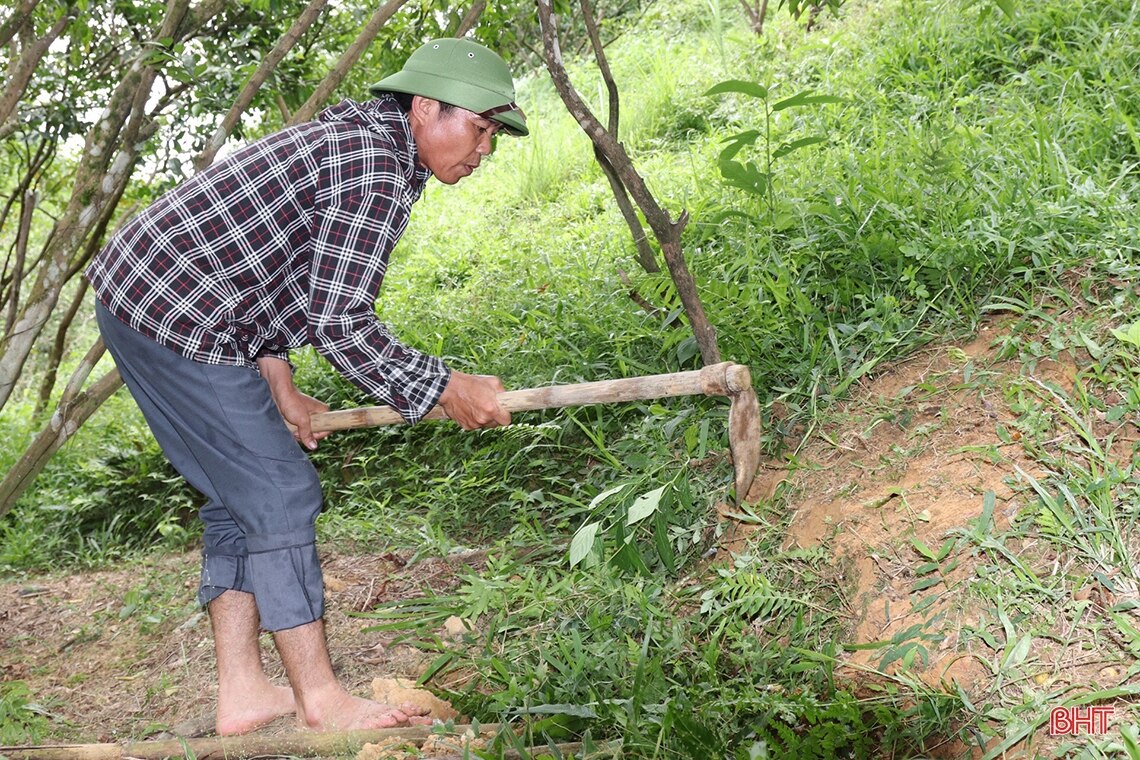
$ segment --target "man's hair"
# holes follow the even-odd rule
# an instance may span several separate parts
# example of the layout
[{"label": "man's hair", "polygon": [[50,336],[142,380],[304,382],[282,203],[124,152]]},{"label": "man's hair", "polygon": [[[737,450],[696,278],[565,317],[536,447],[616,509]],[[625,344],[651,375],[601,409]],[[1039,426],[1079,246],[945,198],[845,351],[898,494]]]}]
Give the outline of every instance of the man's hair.
[{"label": "man's hair", "polygon": [[[394,97],[401,109],[406,113],[410,112],[412,100],[414,96],[413,94],[398,92],[391,92],[390,94]],[[448,113],[457,107],[452,104],[441,101],[437,101],[440,103],[440,115]]]}]

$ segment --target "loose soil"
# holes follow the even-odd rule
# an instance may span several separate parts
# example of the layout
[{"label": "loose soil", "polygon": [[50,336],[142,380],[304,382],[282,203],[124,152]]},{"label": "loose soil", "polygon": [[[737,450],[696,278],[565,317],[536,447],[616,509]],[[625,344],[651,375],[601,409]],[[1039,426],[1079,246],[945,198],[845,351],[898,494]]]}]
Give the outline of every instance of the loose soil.
[{"label": "loose soil", "polygon": [[[993,342],[1001,326],[988,326],[969,344],[927,350],[864,381],[801,442],[790,442],[797,451],[794,471],[778,461],[765,465],[748,498],[753,504],[776,497],[791,510],[788,548],[825,545],[845,569],[847,643],[885,642],[917,629],[928,637],[924,655],[911,666],[929,685],[979,694],[988,688],[989,665],[1003,655],[964,633],[983,623],[965,582],[976,570],[969,552],[957,552],[944,560],[944,581],[920,594],[914,588],[922,580],[920,544],[937,552],[945,540],[978,519],[988,492],[993,494],[995,529],[1001,530],[1032,498],[1016,485],[1017,468],[1032,474],[1036,467],[1017,442],[1015,418],[1002,391],[1025,376],[1071,390],[1078,366],[1075,360],[1042,361],[1032,368],[996,359]],[[0,678],[24,681],[56,720],[57,742],[101,742],[209,734],[215,691],[209,624],[192,602],[199,568],[196,554],[160,558],[122,570],[0,583]],[[392,634],[364,631],[368,621],[352,615],[381,603],[454,587],[459,573],[483,563],[479,553],[408,563],[400,554],[345,554],[330,546],[324,555],[330,648],[339,677],[353,692],[368,695],[374,677],[418,677],[432,656],[394,642]],[[1081,659],[1081,654],[1059,646],[1034,653],[1047,677],[1090,689],[1110,685],[1118,674]],[[849,650],[840,671],[855,685],[877,680],[882,648]],[[748,525],[727,523],[717,560],[730,563],[747,545]],[[284,680],[269,639],[264,637],[265,662],[274,677]],[[963,745],[945,745],[938,755],[956,757],[971,754]],[[1051,743],[1041,735],[1032,750],[1047,754]],[[169,601],[147,606],[147,592]],[[1027,551],[1026,560],[1041,563],[1050,560]]]}]

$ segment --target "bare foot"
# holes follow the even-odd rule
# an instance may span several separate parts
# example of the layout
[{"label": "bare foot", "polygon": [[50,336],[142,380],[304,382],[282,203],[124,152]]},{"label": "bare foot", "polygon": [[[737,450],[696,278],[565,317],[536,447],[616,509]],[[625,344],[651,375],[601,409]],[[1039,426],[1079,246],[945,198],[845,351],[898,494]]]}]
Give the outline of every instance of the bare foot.
[{"label": "bare foot", "polygon": [[284,715],[295,713],[296,707],[292,690],[287,687],[274,685],[267,682],[262,686],[251,689],[234,690],[235,694],[220,690],[217,710],[216,733],[220,736],[244,734],[254,730]]},{"label": "bare foot", "polygon": [[426,716],[428,709],[411,704],[403,704],[398,707],[352,696],[347,693],[340,693],[325,703],[311,706],[305,710],[298,710],[298,720],[305,727],[320,731],[336,731],[390,728],[407,725],[429,725],[432,719]]}]

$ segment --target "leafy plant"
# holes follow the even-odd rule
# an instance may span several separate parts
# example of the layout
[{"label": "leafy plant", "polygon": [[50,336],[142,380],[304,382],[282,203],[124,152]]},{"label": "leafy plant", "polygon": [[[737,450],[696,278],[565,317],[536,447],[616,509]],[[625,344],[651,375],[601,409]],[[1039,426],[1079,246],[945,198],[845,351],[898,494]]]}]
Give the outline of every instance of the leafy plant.
[{"label": "leafy plant", "polygon": [[[785,226],[786,220],[777,220],[777,206],[774,189],[774,172],[776,163],[798,150],[826,142],[826,136],[816,134],[789,139],[775,146],[773,132],[776,114],[786,110],[831,103],[843,103],[843,99],[835,96],[816,94],[810,88],[795,95],[772,102],[770,98],[771,88],[758,83],[739,80],[726,80],[705,91],[706,96],[734,93],[746,95],[761,102],[764,129],[750,129],[726,138],[727,146],[721,150],[717,163],[720,173],[728,185],[739,188],[765,199],[770,219],[780,226]],[[740,161],[735,158],[746,148],[755,148],[760,141],[760,167],[752,160]]]},{"label": "leafy plant", "polygon": [[730,623],[746,623],[758,619],[763,622],[794,615],[801,611],[804,603],[800,598],[776,589],[764,575],[753,568],[747,567],[730,569],[721,567],[716,568],[716,577],[700,595],[700,613],[707,617],[714,636],[719,636]]},{"label": "leafy plant", "polygon": [[21,681],[0,682],[0,745],[37,744],[49,733],[50,722],[43,707],[32,701],[33,697],[26,683]]},{"label": "leafy plant", "polygon": [[633,483],[623,483],[605,490],[592,499],[585,510],[589,518],[574,534],[569,547],[569,563],[572,568],[580,563],[590,566],[606,561],[624,572],[644,575],[663,570],[671,574],[677,572],[680,555],[694,547],[683,518],[692,516],[694,505],[687,478],[680,471],[666,484],[640,493]]}]

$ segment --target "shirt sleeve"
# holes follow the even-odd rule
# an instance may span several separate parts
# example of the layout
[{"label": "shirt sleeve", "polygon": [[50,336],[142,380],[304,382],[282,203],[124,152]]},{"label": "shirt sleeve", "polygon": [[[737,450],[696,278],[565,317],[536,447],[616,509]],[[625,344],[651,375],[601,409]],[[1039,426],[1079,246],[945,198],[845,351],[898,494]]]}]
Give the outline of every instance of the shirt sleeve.
[{"label": "shirt sleeve", "polygon": [[318,208],[314,219],[308,326],[310,344],[344,376],[374,398],[396,410],[409,423],[417,422],[437,403],[450,378],[450,371],[439,358],[425,354],[401,343],[375,315],[375,301],[386,270],[388,256],[407,224],[410,208],[402,176],[392,172],[373,185],[368,193],[339,197],[335,203]]},{"label": "shirt sleeve", "polygon": [[290,358],[290,352],[286,349],[277,349],[266,346],[262,346],[257,351],[254,359],[265,357],[276,359],[286,363],[289,367],[291,372],[295,373],[296,369]]}]

